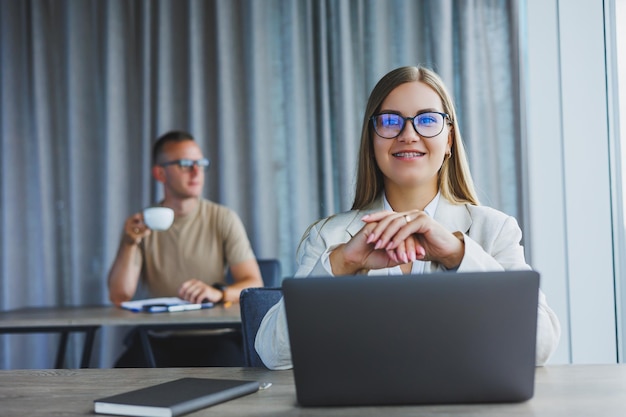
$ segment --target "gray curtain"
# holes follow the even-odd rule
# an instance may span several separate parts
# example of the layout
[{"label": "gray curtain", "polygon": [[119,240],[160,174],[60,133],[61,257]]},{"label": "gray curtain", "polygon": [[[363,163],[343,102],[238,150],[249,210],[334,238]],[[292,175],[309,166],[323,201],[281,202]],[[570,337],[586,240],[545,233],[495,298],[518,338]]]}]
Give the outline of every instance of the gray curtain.
[{"label": "gray curtain", "polygon": [[[348,209],[352,202],[361,119],[368,93],[383,74],[397,66],[423,64],[438,70],[456,98],[461,126],[482,202],[521,218],[517,42],[518,2],[503,0],[98,0],[0,0],[0,311],[29,306],[108,304],[106,277],[118,244],[122,223],[128,215],[160,199],[161,191],[150,177],[150,149],[154,138],[171,129],[184,129],[193,133],[212,162],[204,196],[232,208],[242,217],[258,258],[280,258],[286,276],[294,271],[295,250],[306,227],[320,217]],[[0,335],[0,368],[48,368],[52,363],[57,339],[53,336]],[[115,331],[105,328],[98,336],[93,366],[110,366],[121,342]],[[81,340],[73,340],[71,352],[77,358],[67,366],[77,366]]]}]

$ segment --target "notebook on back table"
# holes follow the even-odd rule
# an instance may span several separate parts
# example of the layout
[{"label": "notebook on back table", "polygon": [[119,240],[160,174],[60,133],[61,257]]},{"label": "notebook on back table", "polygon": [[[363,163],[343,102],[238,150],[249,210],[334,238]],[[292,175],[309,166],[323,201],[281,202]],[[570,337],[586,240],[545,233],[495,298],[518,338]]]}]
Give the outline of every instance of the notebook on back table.
[{"label": "notebook on back table", "polygon": [[481,403],[525,401],[534,395],[535,359],[539,274],[533,271],[502,271],[473,273],[440,273],[398,277],[378,276],[293,278],[284,280],[283,287],[298,403],[306,406]]}]

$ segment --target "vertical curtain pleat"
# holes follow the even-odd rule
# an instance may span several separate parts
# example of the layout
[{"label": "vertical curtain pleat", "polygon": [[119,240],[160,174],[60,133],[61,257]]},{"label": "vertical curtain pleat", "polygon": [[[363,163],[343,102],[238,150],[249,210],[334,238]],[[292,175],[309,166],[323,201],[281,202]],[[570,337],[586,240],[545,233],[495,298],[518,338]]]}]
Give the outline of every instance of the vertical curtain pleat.
[{"label": "vertical curtain pleat", "polygon": [[[369,92],[381,76],[397,66],[426,64],[440,73],[455,97],[473,172],[483,202],[520,218],[518,103],[516,25],[517,1],[493,0],[301,0],[25,0],[0,2],[0,310],[29,306],[107,304],[106,278],[127,216],[162,199],[162,189],[151,177],[151,146],[157,136],[176,128],[190,131],[212,162],[206,178],[205,196],[236,211],[242,218],[258,258],[280,258],[285,276],[294,272],[296,248],[306,227],[321,217],[351,208],[363,112]],[[51,367],[57,340],[55,336],[12,336],[0,336],[0,368]],[[94,365],[110,366],[121,347],[122,331],[105,328],[98,334]],[[72,338],[69,366],[77,366],[82,338]]]}]

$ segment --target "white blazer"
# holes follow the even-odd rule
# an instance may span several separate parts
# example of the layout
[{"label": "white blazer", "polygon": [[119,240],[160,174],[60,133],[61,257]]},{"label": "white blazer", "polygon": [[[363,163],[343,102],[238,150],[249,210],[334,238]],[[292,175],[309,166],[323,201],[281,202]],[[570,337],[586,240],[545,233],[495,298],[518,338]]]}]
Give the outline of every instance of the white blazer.
[{"label": "white blazer", "polygon": [[[451,232],[458,231],[464,233],[465,253],[457,272],[465,272],[532,269],[525,261],[524,251],[520,243],[522,234],[516,219],[490,207],[467,204],[453,204],[441,196],[433,218]],[[324,261],[337,246],[348,241],[361,230],[365,223],[360,219],[366,214],[383,210],[383,201],[382,197],[365,210],[356,210],[342,213],[320,220],[310,227],[304,235],[297,253],[298,269],[295,275],[300,277],[333,275],[324,266]],[[284,305],[282,300],[269,310],[262,322],[256,337],[255,347],[260,357],[269,369],[288,369],[292,367]],[[536,359],[538,365],[544,364],[557,346],[560,338],[560,325],[557,317],[547,304],[544,294],[540,290],[539,297]],[[424,272],[443,271],[443,267],[435,262],[426,262]],[[378,270],[369,270],[368,275],[388,274],[388,267]]]}]

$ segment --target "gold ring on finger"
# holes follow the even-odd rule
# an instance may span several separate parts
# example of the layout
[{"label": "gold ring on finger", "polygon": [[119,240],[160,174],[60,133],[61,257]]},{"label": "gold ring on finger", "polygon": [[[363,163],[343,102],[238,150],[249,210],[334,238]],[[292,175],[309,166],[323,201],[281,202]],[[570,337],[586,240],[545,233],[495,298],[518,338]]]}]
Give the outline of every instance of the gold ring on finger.
[{"label": "gold ring on finger", "polygon": [[407,214],[408,215],[404,215],[405,221],[406,219],[407,224],[411,222],[411,219],[409,215]]}]

